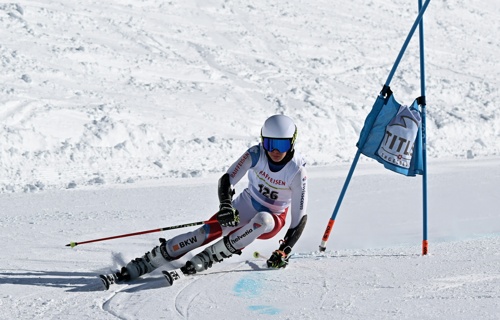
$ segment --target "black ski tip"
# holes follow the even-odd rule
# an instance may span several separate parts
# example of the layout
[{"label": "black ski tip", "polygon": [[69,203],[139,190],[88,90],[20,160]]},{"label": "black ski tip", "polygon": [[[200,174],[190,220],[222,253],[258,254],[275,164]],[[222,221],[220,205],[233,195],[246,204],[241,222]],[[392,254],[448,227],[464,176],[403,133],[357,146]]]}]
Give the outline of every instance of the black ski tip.
[{"label": "black ski tip", "polygon": [[100,278],[105,289],[106,290],[108,290],[110,286],[110,282],[109,281],[105,275],[99,275],[99,279]]},{"label": "black ski tip", "polygon": [[174,280],[174,279],[169,271],[162,271],[162,273],[167,281],[170,287],[171,285],[172,287]]}]

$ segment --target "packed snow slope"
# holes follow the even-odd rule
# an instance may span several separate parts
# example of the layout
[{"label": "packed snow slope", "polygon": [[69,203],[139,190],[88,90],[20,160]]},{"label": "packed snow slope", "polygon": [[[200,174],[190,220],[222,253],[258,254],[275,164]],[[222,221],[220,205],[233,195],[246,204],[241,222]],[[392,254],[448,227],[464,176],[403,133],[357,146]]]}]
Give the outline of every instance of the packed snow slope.
[{"label": "packed snow slope", "polygon": [[[79,187],[84,185],[133,183],[137,181],[168,178],[203,177],[211,173],[221,173],[246,148],[257,143],[262,122],[273,113],[284,113],[294,118],[299,129],[298,146],[307,157],[310,165],[327,165],[350,162],[364,120],[383,85],[417,13],[417,1],[351,1],[340,4],[329,1],[193,1],[128,0],[26,1],[0,3],[0,191],[7,192]],[[498,103],[500,9],[496,0],[482,1],[431,1],[424,18],[425,39],[428,152],[430,158],[468,158],[500,155],[500,118]],[[401,103],[408,104],[421,94],[418,42],[416,33],[391,83],[395,96]]]},{"label": "packed snow slope", "polygon": [[500,169],[498,160],[473,160],[433,162],[429,185],[429,255],[421,256],[422,223],[420,178],[408,178],[388,171],[375,164],[362,164],[356,171],[324,253],[317,252],[321,237],[345,177],[347,165],[311,168],[309,174],[311,201],[308,207],[308,223],[287,268],[282,270],[267,270],[264,260],[251,258],[254,250],[268,256],[277,246],[283,232],[273,239],[253,242],[241,255],[226,259],[206,272],[180,281],[169,288],[159,271],[128,285],[117,285],[103,292],[97,274],[110,271],[125,262],[144,254],[158,244],[158,237],[170,237],[186,229],[85,244],[72,248],[64,246],[71,241],[82,241],[206,219],[217,207],[216,176],[196,179],[178,179],[159,185],[137,183],[117,188],[98,186],[67,190],[51,190],[35,193],[5,193],[0,195],[1,211],[0,319],[304,319],[414,319],[495,320],[500,313],[500,227],[498,188]]}]

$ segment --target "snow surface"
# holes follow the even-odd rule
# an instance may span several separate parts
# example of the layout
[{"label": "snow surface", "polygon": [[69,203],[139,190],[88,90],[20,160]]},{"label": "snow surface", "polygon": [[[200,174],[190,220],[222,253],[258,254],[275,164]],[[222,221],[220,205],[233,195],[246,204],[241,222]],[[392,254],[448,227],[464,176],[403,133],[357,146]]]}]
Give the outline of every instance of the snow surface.
[{"label": "snow surface", "polygon": [[[0,319],[331,319],[500,319],[500,224],[498,188],[500,180],[500,118],[498,100],[500,8],[497,1],[431,1],[425,16],[427,127],[429,170],[429,255],[422,257],[422,179],[397,175],[362,157],[343,203],[325,253],[318,252],[318,246],[356,151],[355,145],[364,120],[385,80],[417,12],[417,1],[352,1],[339,4],[329,1],[112,1],[26,1],[0,3],[0,242]],[[156,245],[159,237],[169,237],[184,230],[156,233],[78,246],[72,249],[64,244],[208,219],[217,208],[216,183],[221,173],[248,147],[257,143],[261,122],[274,113],[284,113],[295,119],[299,129],[298,148],[308,159],[310,183],[309,221],[286,270],[266,270],[264,260],[251,257],[254,250],[268,256],[285,232],[272,240],[254,242],[245,252],[213,267],[208,273],[182,280],[168,289],[158,271],[139,281],[103,293],[95,276],[139,256]],[[420,95],[418,44],[416,35],[390,84],[398,100],[407,104]]]}]

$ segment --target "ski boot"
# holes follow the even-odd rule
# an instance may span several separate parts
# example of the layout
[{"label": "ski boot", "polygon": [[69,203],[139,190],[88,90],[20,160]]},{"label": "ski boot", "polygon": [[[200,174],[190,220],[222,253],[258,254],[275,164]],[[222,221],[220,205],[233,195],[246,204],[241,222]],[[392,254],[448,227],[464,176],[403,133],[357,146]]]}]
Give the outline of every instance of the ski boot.
[{"label": "ski boot", "polygon": [[122,267],[120,271],[116,273],[116,277],[118,282],[123,281],[129,281],[137,278],[145,274],[149,273],[168,262],[174,259],[167,253],[166,249],[166,245],[167,241],[160,237],[160,246],[157,246],[149,252],[145,253],[142,257],[134,259],[126,265],[127,266]]},{"label": "ski boot", "polygon": [[181,271],[186,275],[191,275],[211,268],[214,262],[222,262],[224,258],[228,258],[232,256],[232,254],[241,254],[241,250],[236,250],[231,244],[227,236],[216,243],[204,249],[203,251],[196,255],[190,260],[186,262],[185,266],[181,267]]}]

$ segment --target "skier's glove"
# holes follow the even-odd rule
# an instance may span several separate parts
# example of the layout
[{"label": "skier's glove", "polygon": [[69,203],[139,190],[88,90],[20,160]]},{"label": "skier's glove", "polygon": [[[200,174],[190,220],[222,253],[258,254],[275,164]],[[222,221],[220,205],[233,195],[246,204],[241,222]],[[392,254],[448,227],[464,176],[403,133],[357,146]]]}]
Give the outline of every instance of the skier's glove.
[{"label": "skier's glove", "polygon": [[287,266],[291,249],[290,247],[287,247],[283,250],[275,250],[267,261],[267,264],[268,268],[284,268]]},{"label": "skier's glove", "polygon": [[240,219],[238,210],[235,209],[230,201],[223,201],[225,202],[221,202],[219,210],[216,215],[216,218],[221,226],[224,227],[236,227],[239,223]]}]

